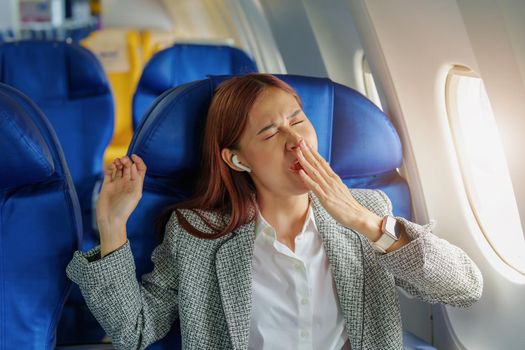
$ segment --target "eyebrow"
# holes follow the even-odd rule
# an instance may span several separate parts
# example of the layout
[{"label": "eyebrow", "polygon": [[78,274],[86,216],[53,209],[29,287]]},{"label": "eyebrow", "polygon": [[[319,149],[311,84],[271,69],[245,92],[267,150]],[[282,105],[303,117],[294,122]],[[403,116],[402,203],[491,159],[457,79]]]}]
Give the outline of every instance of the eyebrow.
[{"label": "eyebrow", "polygon": [[[269,129],[276,126],[275,122],[273,122],[267,126],[263,127],[257,134],[258,135]],[[287,117],[287,119],[291,119],[297,115],[297,114],[301,112],[301,109],[296,109],[292,114]]]}]

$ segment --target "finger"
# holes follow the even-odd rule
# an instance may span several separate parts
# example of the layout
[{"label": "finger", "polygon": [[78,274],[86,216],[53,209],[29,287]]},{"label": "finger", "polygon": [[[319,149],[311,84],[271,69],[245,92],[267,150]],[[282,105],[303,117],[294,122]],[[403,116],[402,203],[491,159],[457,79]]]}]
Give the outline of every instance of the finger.
[{"label": "finger", "polygon": [[117,179],[122,178],[123,174],[123,165],[120,159],[118,158],[117,157],[114,161],[116,168],[115,173],[113,177],[113,179]]},{"label": "finger", "polygon": [[318,170],[320,175],[324,178],[328,178],[328,175],[322,165],[314,155],[312,149],[305,143],[307,142],[303,140],[301,143],[300,148],[304,156],[310,163],[314,168]]},{"label": "finger", "polygon": [[114,181],[116,178],[119,171],[116,167],[114,167],[111,175],[111,181]]},{"label": "finger", "polygon": [[323,176],[324,176],[318,168],[313,166],[305,157],[304,154],[301,149],[297,150],[298,159],[302,167],[310,178],[324,189],[328,189],[329,187],[327,182]]},{"label": "finger", "polygon": [[330,166],[328,162],[320,155],[318,151],[313,148],[309,143],[305,141],[307,147],[314,157],[319,163],[327,175],[331,177],[339,177],[335,172]]},{"label": "finger", "polygon": [[118,171],[118,168],[117,163],[115,158],[112,163],[111,163],[113,167],[114,170],[113,171],[114,173],[117,169]]},{"label": "finger", "polygon": [[107,165],[104,171],[104,175],[110,175],[112,174],[114,169],[115,169],[115,164],[113,163],[111,163]]},{"label": "finger", "polygon": [[121,161],[124,166],[123,171],[123,178],[128,180],[131,179],[131,167],[132,163],[130,159],[127,157],[123,157]]},{"label": "finger", "polygon": [[134,163],[131,166],[131,180],[134,181],[138,179],[140,175],[138,174],[137,165],[138,164]]},{"label": "finger", "polygon": [[121,160],[120,158],[116,158],[114,161],[117,168],[117,169],[121,170],[123,169],[123,165]]},{"label": "finger", "polygon": [[119,179],[123,177],[123,170],[121,170],[117,169],[113,178],[115,179]]},{"label": "finger", "polygon": [[142,158],[135,154],[134,154],[131,156],[134,163],[136,164],[138,173],[142,176],[144,177],[145,173],[146,173],[147,167],[145,163]]},{"label": "finger", "polygon": [[300,170],[299,171],[299,175],[304,182],[311,191],[313,191],[318,198],[324,198],[325,194],[323,190],[320,185],[316,182],[302,169]]},{"label": "finger", "polygon": [[116,169],[115,165],[112,163],[111,163],[105,168],[104,173],[104,177],[103,182],[111,182],[113,179],[113,175]]}]

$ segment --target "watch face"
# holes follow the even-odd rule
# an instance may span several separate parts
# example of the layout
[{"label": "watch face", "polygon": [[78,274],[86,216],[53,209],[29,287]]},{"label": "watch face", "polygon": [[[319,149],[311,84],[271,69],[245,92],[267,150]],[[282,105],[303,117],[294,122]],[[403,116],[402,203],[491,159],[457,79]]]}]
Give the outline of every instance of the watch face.
[{"label": "watch face", "polygon": [[384,231],[392,237],[396,239],[396,240],[399,239],[402,231],[402,223],[401,223],[392,216],[390,216],[390,215],[386,217],[384,225]]},{"label": "watch face", "polygon": [[394,229],[394,233],[397,239],[399,239],[401,235],[403,228],[403,224],[399,221],[395,219],[394,218],[395,222]]}]

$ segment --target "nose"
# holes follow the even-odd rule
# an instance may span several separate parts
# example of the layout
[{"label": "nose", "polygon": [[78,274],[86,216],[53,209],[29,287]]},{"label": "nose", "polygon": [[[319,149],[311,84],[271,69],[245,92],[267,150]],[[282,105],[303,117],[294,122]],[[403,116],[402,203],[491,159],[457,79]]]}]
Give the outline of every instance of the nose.
[{"label": "nose", "polygon": [[303,137],[292,129],[288,129],[287,132],[286,148],[291,151],[294,151],[295,149],[300,147],[300,143],[303,139]]}]

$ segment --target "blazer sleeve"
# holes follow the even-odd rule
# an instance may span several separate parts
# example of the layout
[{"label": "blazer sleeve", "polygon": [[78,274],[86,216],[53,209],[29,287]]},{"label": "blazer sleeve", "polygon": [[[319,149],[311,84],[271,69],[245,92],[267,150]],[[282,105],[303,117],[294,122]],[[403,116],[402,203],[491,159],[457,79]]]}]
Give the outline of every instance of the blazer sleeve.
[{"label": "blazer sleeve", "polygon": [[142,283],[138,282],[135,273],[135,265],[129,242],[117,250],[100,259],[100,250],[99,246],[85,253],[77,251],[68,265],[66,271],[69,278],[79,286],[89,308],[111,339],[115,349],[144,349],[150,344],[163,337],[167,334],[178,315],[177,285],[178,287],[177,248],[176,238],[179,227],[174,213],[168,222],[163,242],[152,252],[152,260],[154,264],[154,270],[150,273],[142,276]]},{"label": "blazer sleeve", "polygon": [[[479,269],[463,250],[445,240],[438,237],[432,233],[435,222],[425,225],[419,225],[401,217],[395,217],[404,224],[404,228],[411,242],[392,252],[384,254],[376,252],[378,262],[394,276],[397,285],[412,295],[430,303],[442,303],[460,307],[468,307],[482,297],[483,279]],[[376,213],[380,215],[392,214],[392,205],[387,195],[379,190],[375,190],[377,194],[381,196],[384,204]]]}]

